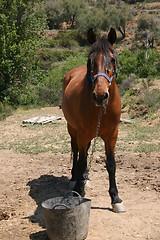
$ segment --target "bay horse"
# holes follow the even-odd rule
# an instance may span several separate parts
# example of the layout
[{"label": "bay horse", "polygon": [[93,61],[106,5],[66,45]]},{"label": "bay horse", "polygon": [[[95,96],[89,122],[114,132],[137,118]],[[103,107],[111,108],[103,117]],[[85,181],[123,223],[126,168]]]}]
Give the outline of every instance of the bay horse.
[{"label": "bay horse", "polygon": [[[63,85],[63,91],[62,108],[67,124],[68,131],[71,138],[71,145],[73,154],[72,181],[76,181],[74,188],[82,197],[85,193],[84,188],[84,174],[87,175],[87,153],[92,139],[96,136],[101,137],[105,144],[106,166],[109,176],[109,192],[114,213],[115,212],[124,212],[125,209],[121,199],[119,197],[115,178],[116,166],[114,152],[118,134],[118,126],[120,122],[121,108],[121,100],[115,80],[117,65],[117,57],[116,52],[113,46],[116,40],[116,32],[112,27],[107,37],[102,37],[98,39],[92,29],[89,30],[87,35],[88,41],[92,46],[87,62],[87,66],[82,66],[75,68],[67,73],[64,78]],[[102,114],[100,124],[97,135],[96,133],[97,129],[97,124],[100,113]]]}]

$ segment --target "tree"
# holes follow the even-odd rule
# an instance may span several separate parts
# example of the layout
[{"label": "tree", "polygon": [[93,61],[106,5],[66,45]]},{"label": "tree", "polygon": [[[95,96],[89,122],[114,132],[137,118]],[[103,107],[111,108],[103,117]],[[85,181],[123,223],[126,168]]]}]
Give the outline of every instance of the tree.
[{"label": "tree", "polygon": [[46,10],[47,18],[49,29],[55,29],[59,28],[60,23],[62,23],[63,19],[62,20],[63,14],[63,8],[62,1],[56,0],[52,1],[54,0],[49,0],[48,2],[47,0],[46,6]]},{"label": "tree", "polygon": [[72,0],[60,0],[62,1],[56,0],[48,0],[46,6],[46,10],[49,28],[51,29],[55,28],[59,28],[60,24],[64,22],[68,22],[66,23],[72,27],[70,28],[74,28],[77,23],[78,18],[81,13],[81,12],[85,12],[89,5],[85,0],[80,1],[78,0],[70,1]]},{"label": "tree", "polygon": [[71,26],[73,29],[75,24],[76,26],[78,19],[79,15],[83,12],[86,12],[86,10],[88,6],[88,4],[84,2],[86,1],[73,0],[75,1],[67,0],[62,0],[63,4],[63,17],[64,21],[69,22],[67,23],[71,23]]},{"label": "tree", "polygon": [[131,14],[127,5],[123,2],[117,2],[117,4],[113,5],[109,5],[109,11],[106,12],[107,17],[110,21],[110,25],[115,26],[117,30],[121,33],[123,39],[126,35],[126,26],[127,22],[131,20]]},{"label": "tree", "polygon": [[138,19],[137,30],[136,35],[136,39],[138,40],[145,46],[146,50],[150,47],[153,48],[154,46],[155,39],[158,37],[160,30],[159,26],[156,23],[154,19],[151,15],[147,14],[142,14]]},{"label": "tree", "polygon": [[103,10],[95,7],[92,9],[91,9],[86,13],[84,12],[79,16],[78,21],[78,27],[80,31],[86,34],[88,30],[88,29],[93,28],[96,33],[99,33],[101,29],[102,30],[108,30],[109,24],[107,21],[107,18],[105,18],[105,15]]},{"label": "tree", "polygon": [[6,101],[10,103],[18,104],[20,95],[23,89],[27,86],[29,82],[34,84],[36,80],[37,71],[38,67],[36,58],[35,57],[35,51],[36,47],[40,44],[41,34],[45,26],[45,19],[43,10],[40,0],[4,0],[0,2],[0,80],[0,101]]}]

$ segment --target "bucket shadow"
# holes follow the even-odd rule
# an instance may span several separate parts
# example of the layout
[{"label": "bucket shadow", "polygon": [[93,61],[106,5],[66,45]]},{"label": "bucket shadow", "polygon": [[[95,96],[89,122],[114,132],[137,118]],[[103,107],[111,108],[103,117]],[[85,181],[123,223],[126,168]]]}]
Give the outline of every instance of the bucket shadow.
[{"label": "bucket shadow", "polygon": [[[45,224],[41,206],[42,202],[50,198],[59,197],[63,196],[61,195],[66,195],[69,191],[68,187],[69,183],[69,179],[65,176],[58,177],[51,175],[43,175],[38,178],[28,182],[27,184],[30,188],[29,196],[31,196],[37,204],[37,208],[34,213],[33,215],[26,217],[27,218],[33,223],[37,223],[43,228],[45,228]],[[34,233],[30,235],[30,239],[33,240],[39,240],[43,239],[44,240],[48,240],[47,232],[45,231],[39,231],[41,232]]]}]

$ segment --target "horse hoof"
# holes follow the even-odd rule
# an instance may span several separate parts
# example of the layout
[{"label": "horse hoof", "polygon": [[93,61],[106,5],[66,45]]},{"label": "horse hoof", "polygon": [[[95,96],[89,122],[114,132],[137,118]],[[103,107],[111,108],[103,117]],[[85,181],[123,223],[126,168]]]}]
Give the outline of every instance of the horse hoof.
[{"label": "horse hoof", "polygon": [[77,181],[70,181],[69,184],[69,190],[73,191],[72,190],[74,189],[76,182]]},{"label": "horse hoof", "polygon": [[125,206],[124,206],[123,202],[119,203],[112,204],[113,212],[117,213],[121,213],[126,212]]},{"label": "horse hoof", "polygon": [[91,184],[89,180],[85,180],[84,183],[84,187],[87,188],[91,188]]}]

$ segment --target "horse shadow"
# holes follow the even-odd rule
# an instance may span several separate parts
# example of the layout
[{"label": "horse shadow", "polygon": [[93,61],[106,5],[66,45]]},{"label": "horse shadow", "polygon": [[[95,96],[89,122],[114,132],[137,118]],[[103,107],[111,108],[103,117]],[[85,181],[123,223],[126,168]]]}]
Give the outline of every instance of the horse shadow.
[{"label": "horse shadow", "polygon": [[[69,186],[69,179],[65,176],[58,177],[51,175],[43,175],[38,178],[28,182],[27,184],[30,188],[29,197],[30,195],[37,205],[37,207],[33,215],[26,217],[33,223],[37,223],[43,228],[45,228],[45,224],[43,215],[42,210],[42,208],[41,203],[50,198],[59,197],[65,196],[69,191],[68,184]],[[50,239],[48,238],[46,230],[42,230],[44,231],[37,232],[30,235],[30,239],[33,240],[46,240]]]}]

